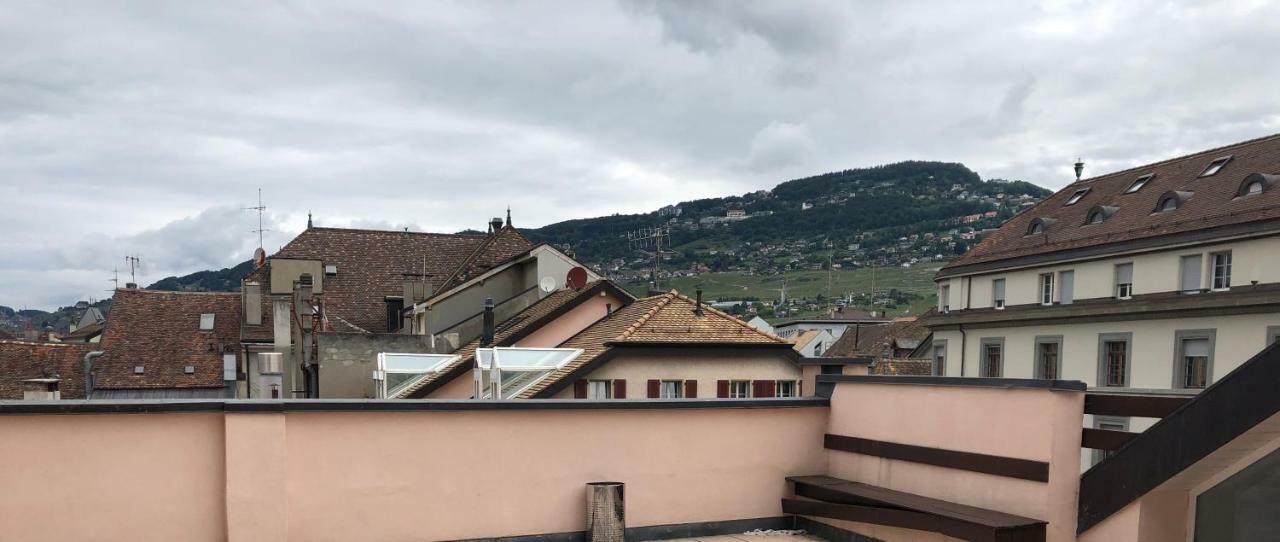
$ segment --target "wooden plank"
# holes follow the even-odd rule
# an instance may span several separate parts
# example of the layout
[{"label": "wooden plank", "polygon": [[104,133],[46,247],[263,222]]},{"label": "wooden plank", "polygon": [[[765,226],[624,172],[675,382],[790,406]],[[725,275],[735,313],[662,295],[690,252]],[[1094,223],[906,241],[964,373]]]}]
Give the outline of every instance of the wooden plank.
[{"label": "wooden plank", "polygon": [[1168,415],[1194,398],[1194,396],[1164,395],[1150,395],[1107,393],[1090,392],[1085,394],[1085,403],[1084,410],[1085,414],[1114,416],[1128,416],[1162,418]]},{"label": "wooden plank", "polygon": [[1084,428],[1082,432],[1082,447],[1086,448],[1113,451],[1119,449],[1139,434],[1125,431],[1091,428]]},{"label": "wooden plank", "polygon": [[797,495],[840,504],[866,505],[919,511],[995,528],[1011,528],[1045,523],[1040,520],[899,491],[881,487],[824,476],[792,477],[787,479],[795,484],[795,491]]},{"label": "wooden plank", "polygon": [[937,533],[967,541],[996,542],[1044,542],[1046,534],[1045,524],[1007,529],[998,529],[959,521],[932,514],[914,511],[784,498],[782,502],[783,513],[826,518],[903,528]]},{"label": "wooden plank", "polygon": [[842,451],[957,469],[1041,482],[1048,482],[1049,466],[1047,462],[936,448],[838,435],[826,434],[824,441],[825,448]]}]

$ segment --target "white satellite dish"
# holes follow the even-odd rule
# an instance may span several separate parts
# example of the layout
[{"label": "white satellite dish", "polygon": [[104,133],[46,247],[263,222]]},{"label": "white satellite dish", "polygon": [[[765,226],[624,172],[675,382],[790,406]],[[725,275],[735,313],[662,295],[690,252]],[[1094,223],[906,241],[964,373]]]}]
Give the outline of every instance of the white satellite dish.
[{"label": "white satellite dish", "polygon": [[556,288],[556,282],[554,278],[550,276],[544,276],[539,282],[539,286],[542,291],[548,293],[553,292]]}]

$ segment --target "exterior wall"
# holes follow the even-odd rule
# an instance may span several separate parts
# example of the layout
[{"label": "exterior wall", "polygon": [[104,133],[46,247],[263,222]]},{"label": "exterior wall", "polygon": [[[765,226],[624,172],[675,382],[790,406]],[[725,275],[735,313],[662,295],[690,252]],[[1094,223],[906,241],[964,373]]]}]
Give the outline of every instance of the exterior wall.
[{"label": "exterior wall", "polygon": [[[648,352],[621,352],[611,360],[585,376],[586,380],[627,380],[627,399],[642,399],[646,397],[647,381],[651,379],[666,380],[698,380],[698,398],[715,398],[717,380],[802,380],[801,369],[781,352],[745,352],[721,353],[709,350],[693,358]],[[571,385],[555,395],[556,398],[573,398],[573,389]],[[802,386],[797,395],[812,395],[813,391]]]},{"label": "exterior wall", "polygon": [[[828,450],[828,471],[832,476],[929,497],[1048,521],[1048,542],[1075,540],[1078,482],[1077,460],[1080,447],[1079,419],[1083,410],[1083,392],[1032,388],[974,387],[901,384],[837,383],[833,394],[829,433],[906,444],[1049,462],[1049,481],[1044,483],[832,450]],[[886,540],[934,540],[926,537],[906,536],[899,530],[863,524],[853,530],[870,537]]]},{"label": "exterior wall", "polygon": [[1140,501],[1131,504],[1115,514],[1078,536],[1078,542],[1107,542],[1124,541],[1139,542],[1139,523],[1141,516],[1141,505]]},{"label": "exterior wall", "polygon": [[[816,377],[821,374],[821,366],[806,364],[801,367],[801,377],[802,381],[801,388],[803,395],[816,395]],[[864,375],[869,374],[869,364],[842,364],[842,372],[839,374],[850,375]]]},{"label": "exterior wall", "polygon": [[1038,303],[1039,274],[1074,270],[1074,300],[1114,297],[1116,263],[1133,263],[1133,294],[1137,295],[1180,290],[1180,256],[1198,254],[1202,255],[1202,287],[1209,288],[1209,253],[1230,250],[1232,253],[1232,285],[1246,285],[1256,281],[1260,284],[1280,282],[1280,238],[1264,238],[1174,249],[1082,262],[1065,263],[997,273],[986,273],[972,276],[972,298],[968,307],[963,303],[969,277],[955,277],[939,281],[938,285],[951,284],[951,310],[992,307],[992,280],[1002,278],[1006,280],[1006,305],[1014,305]]},{"label": "exterior wall", "polygon": [[[278,258],[271,258],[268,264],[270,268],[270,293],[278,295],[293,294],[294,284],[302,274],[311,274],[313,293],[322,294],[324,277],[323,266],[319,260],[297,260]],[[340,268],[339,273],[344,272]]]},{"label": "exterior wall", "polygon": [[[585,483],[613,479],[625,483],[628,527],[779,517],[786,476],[822,473],[825,462],[820,445],[829,410],[821,405],[772,408],[540,409],[306,412],[244,412],[6,416],[0,427],[0,464],[12,466],[4,471],[5,491],[0,493],[0,519],[7,540],[89,540],[330,541],[450,540],[582,531],[585,523]],[[742,435],[752,435],[745,454]]]},{"label": "exterior wall", "polygon": [[[482,320],[478,317],[483,311],[485,298],[492,298],[495,304],[509,307],[507,317],[525,308],[539,298],[536,280],[530,282],[525,268],[535,266],[536,262],[526,262],[507,268],[482,282],[478,282],[433,304],[425,311],[425,328],[418,332],[425,335],[443,334],[442,338],[453,341],[460,346],[479,336],[481,332]],[[535,288],[528,300],[514,302],[515,306],[503,302],[531,288]],[[445,338],[452,333],[458,333],[457,339]],[[498,323],[504,320],[503,315],[496,315]]]},{"label": "exterior wall", "polygon": [[802,347],[797,349],[801,356],[808,357],[819,357],[837,340],[830,333],[824,330],[820,330],[817,335],[810,340]]},{"label": "exterior wall", "polygon": [[514,346],[525,347],[556,347],[565,341],[606,316],[611,305],[613,311],[621,307],[622,303],[617,297],[607,292],[603,293],[585,301],[529,335],[516,342]]},{"label": "exterior wall", "polygon": [[320,367],[320,398],[375,398],[377,393],[373,381],[373,373],[377,368],[377,355],[382,352],[397,353],[432,353],[429,336],[381,333],[373,334],[321,332],[317,334],[318,360]]},{"label": "exterior wall", "polygon": [[165,415],[57,415],[5,416],[0,422],[0,474],[5,489],[0,492],[0,522],[5,540],[69,541],[74,540],[227,541],[227,513],[224,507],[224,469],[223,420],[220,414],[196,413]]},{"label": "exterior wall", "polygon": [[426,398],[430,399],[471,399],[475,396],[474,379],[473,372],[469,371],[467,373],[455,378],[433,392]]}]

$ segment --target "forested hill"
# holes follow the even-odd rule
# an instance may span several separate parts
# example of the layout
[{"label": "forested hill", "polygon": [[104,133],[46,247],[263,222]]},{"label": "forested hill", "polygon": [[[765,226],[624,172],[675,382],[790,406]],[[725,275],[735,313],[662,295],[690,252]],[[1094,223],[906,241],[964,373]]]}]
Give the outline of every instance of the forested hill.
[{"label": "forested hill", "polygon": [[[626,241],[626,232],[662,224],[671,226],[672,245],[678,247],[703,240],[730,251],[744,243],[779,243],[802,240],[818,240],[836,246],[846,246],[855,241],[872,246],[911,233],[943,231],[958,217],[998,209],[1003,217],[1017,211],[1017,202],[1026,203],[1048,196],[1050,191],[1025,181],[982,180],[977,173],[958,163],[911,161],[860,169],[852,169],[783,182],[770,191],[764,190],[737,196],[687,201],[645,214],[619,215],[567,221],[524,232],[533,240],[570,246],[584,262],[597,263],[634,256]],[[747,218],[725,219],[731,210],[741,210]]]}]

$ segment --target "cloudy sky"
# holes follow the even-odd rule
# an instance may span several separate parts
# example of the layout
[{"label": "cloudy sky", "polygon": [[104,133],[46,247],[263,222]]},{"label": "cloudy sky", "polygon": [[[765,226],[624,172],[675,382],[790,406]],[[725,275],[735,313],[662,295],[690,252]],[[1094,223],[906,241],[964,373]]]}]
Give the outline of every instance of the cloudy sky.
[{"label": "cloudy sky", "polygon": [[243,211],[263,191],[270,252],[302,228],[310,210],[318,224],[447,231],[481,227],[511,204],[517,226],[538,226],[568,218],[652,210],[664,203],[771,187],[782,180],[833,170],[911,159],[962,161],[985,177],[1021,178],[1055,189],[1071,179],[1070,163],[1083,155],[1092,174],[1280,131],[1280,73],[1275,48],[1280,9],[1262,2],[817,2],[733,1],[435,2],[2,2],[0,12],[0,304],[43,309],[109,293],[111,272],[131,253],[143,257],[141,281],[242,262],[257,244],[255,213]]}]

